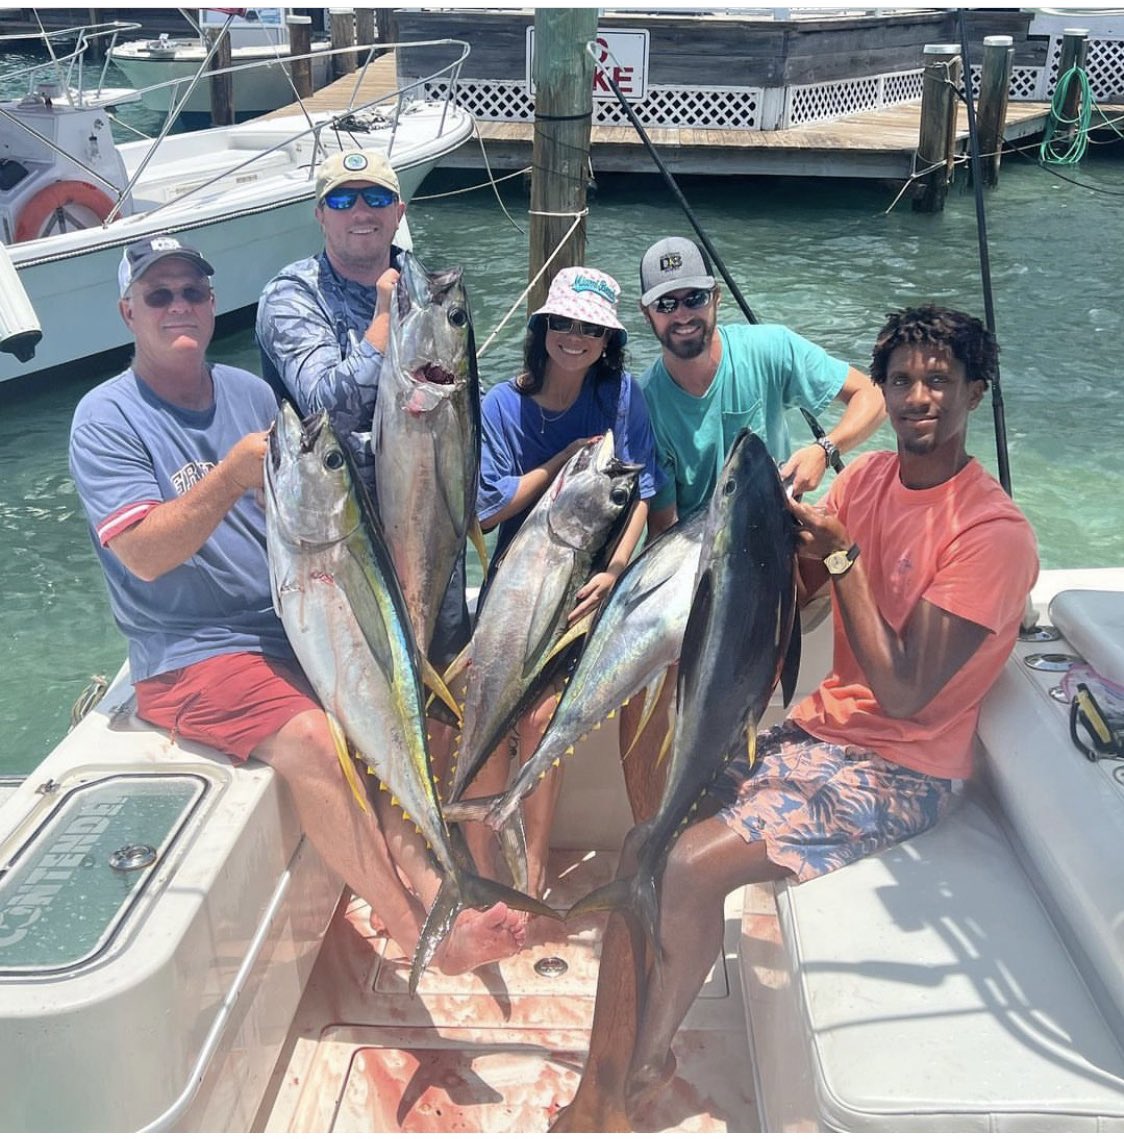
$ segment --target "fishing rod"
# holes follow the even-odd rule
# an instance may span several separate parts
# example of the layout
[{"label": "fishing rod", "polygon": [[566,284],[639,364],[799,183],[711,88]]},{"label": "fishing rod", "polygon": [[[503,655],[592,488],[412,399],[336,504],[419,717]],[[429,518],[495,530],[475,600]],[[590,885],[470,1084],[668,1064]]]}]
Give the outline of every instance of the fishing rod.
[{"label": "fishing rod", "polygon": [[[971,69],[964,9],[957,10],[963,68],[964,98],[967,111],[970,163],[974,189],[978,244],[986,326],[990,332],[995,333],[995,319],[984,201],[980,162],[980,153],[976,117],[971,88]],[[1005,413],[998,363],[992,386],[992,404],[995,432],[999,481],[1008,496],[1012,494],[1005,422]]]},{"label": "fishing rod", "polygon": [[[729,272],[724,262],[709,238],[673,176],[660,157],[648,135],[617,83],[607,69],[603,69],[602,74],[624,111],[670,190],[684,212],[714,265],[718,269],[740,309],[750,324],[760,323]],[[813,413],[801,406],[801,411],[816,441],[826,437],[826,432]],[[837,451],[831,463],[837,472],[843,469],[844,463]],[[593,54],[592,45],[587,45],[587,49]]]}]

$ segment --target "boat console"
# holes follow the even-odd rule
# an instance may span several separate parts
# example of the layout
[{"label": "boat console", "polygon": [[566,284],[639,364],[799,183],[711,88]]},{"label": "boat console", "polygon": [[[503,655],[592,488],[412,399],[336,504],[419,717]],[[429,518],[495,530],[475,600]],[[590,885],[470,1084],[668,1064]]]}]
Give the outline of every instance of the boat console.
[{"label": "boat console", "polygon": [[132,715],[132,688],[121,675],[101,702],[25,782],[0,800],[0,1117],[7,1131],[246,1130],[254,1117],[341,889],[303,836],[292,806],[270,769],[254,762],[238,768],[203,747],[176,744]]}]

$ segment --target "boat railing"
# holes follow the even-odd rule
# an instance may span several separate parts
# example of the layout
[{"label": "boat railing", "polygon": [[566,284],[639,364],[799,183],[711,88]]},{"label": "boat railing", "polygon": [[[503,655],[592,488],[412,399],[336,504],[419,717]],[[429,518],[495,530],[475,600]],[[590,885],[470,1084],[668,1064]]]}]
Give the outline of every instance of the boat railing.
[{"label": "boat railing", "polygon": [[[312,181],[320,158],[329,152],[320,139],[324,132],[348,133],[359,116],[372,111],[377,112],[380,106],[393,102],[395,110],[387,116],[391,131],[387,146],[387,157],[392,154],[403,109],[415,100],[409,93],[436,79],[448,79],[448,86],[441,100],[442,112],[438,127],[438,136],[444,132],[449,106],[455,103],[460,72],[471,50],[470,45],[462,40],[446,38],[435,40],[375,44],[286,57],[285,62],[345,51],[367,51],[367,56],[357,76],[346,106],[327,120],[315,123],[302,101],[298,99],[308,124],[306,128],[290,135],[263,150],[255,150],[246,160],[179,194],[175,200],[177,204],[263,159],[312,136],[313,146],[307,178]],[[385,51],[436,46],[455,46],[458,50],[457,58],[423,78],[358,105],[353,103],[362,87],[368,66]],[[118,200],[103,224],[108,224],[116,218],[160,144],[171,130],[174,120],[171,114],[127,185],[118,195]],[[214,70],[207,74],[221,74],[262,66],[262,61]],[[180,78],[139,90],[146,91],[184,83]],[[146,217],[174,203],[166,201],[145,212]],[[203,68],[193,77],[193,86]],[[181,106],[190,93],[182,97]]]},{"label": "boat railing", "polygon": [[[51,31],[29,32],[0,35],[0,52],[20,41],[32,41],[46,48],[49,58],[6,73],[6,82],[18,81],[26,76],[29,93],[34,91],[46,76],[52,76],[59,86],[58,96],[75,106],[91,98],[97,100],[105,89],[111,51],[122,33],[142,30],[142,25],[135,22],[112,21],[105,23],[87,24]],[[99,40],[107,40],[98,48],[104,57],[96,87],[85,89],[86,56],[90,46]],[[74,39],[74,46],[56,54],[56,44],[66,44]]]}]

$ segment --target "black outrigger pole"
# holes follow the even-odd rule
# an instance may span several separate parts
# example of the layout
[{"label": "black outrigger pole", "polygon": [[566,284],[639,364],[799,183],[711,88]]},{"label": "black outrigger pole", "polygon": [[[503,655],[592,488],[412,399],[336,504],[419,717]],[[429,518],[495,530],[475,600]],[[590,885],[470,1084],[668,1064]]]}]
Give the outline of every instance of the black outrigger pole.
[{"label": "black outrigger pole", "polygon": [[[759,321],[730,274],[724,262],[701,225],[674,178],[660,157],[641,123],[610,73],[605,69],[603,75],[675,198],[683,210],[714,265],[719,271],[740,309],[750,324],[757,324]],[[802,407],[800,409],[816,440],[826,437],[826,433],[814,414]],[[832,467],[837,471],[842,470],[844,463],[837,453]]]},{"label": "black outrigger pole", "polygon": [[[977,125],[971,89],[971,69],[964,12],[962,8],[957,11],[963,69],[964,96],[967,112],[971,172],[974,188],[979,252],[986,327],[995,334],[995,321],[981,171]],[[1012,495],[1005,423],[1005,412],[998,366],[992,386],[992,402],[995,431],[999,482],[1008,495]]]}]

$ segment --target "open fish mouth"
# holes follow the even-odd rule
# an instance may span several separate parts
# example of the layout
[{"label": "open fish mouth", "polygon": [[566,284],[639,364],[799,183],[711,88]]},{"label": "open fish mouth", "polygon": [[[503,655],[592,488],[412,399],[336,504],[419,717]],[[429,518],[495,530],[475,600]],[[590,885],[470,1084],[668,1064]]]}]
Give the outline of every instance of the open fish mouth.
[{"label": "open fish mouth", "polygon": [[413,379],[417,382],[425,382],[436,385],[451,386],[455,384],[456,380],[455,374],[437,363],[429,362],[415,368],[411,374]]}]

